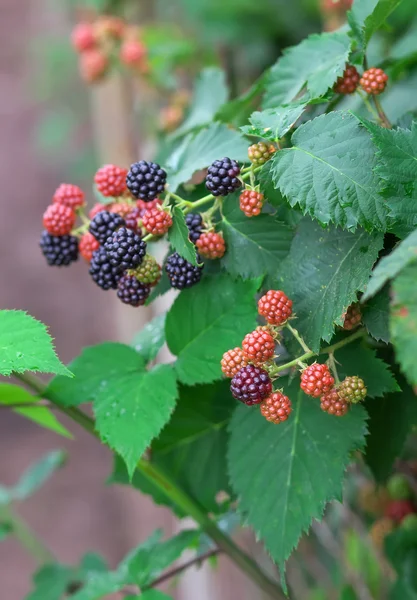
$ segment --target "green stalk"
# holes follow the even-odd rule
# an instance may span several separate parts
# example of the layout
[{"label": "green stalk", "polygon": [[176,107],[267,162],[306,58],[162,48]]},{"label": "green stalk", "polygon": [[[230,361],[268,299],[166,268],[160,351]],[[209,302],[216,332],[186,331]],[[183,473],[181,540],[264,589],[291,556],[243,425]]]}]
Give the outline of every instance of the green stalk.
[{"label": "green stalk", "polygon": [[39,565],[55,562],[55,558],[49,550],[30,528],[22,518],[16,514],[10,505],[2,505],[0,508],[0,520],[8,524],[11,528],[12,533],[20,543],[33,557]]}]

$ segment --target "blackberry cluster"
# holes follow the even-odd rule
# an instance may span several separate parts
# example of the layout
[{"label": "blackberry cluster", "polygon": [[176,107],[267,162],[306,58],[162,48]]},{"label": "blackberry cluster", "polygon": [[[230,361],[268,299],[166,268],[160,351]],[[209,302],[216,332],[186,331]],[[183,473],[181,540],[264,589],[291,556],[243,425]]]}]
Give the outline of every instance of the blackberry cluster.
[{"label": "blackberry cluster", "polygon": [[89,272],[94,282],[103,290],[116,289],[121,276],[121,274],[118,267],[111,265],[109,258],[104,248],[102,246],[94,252],[90,264]]},{"label": "blackberry cluster", "polygon": [[136,307],[144,304],[149,296],[151,290],[150,286],[139,282],[134,275],[124,274],[119,280],[117,294],[118,298],[124,303]]},{"label": "blackberry cluster", "polygon": [[55,236],[51,235],[47,231],[43,231],[40,242],[41,250],[47,261],[48,265],[53,266],[67,266],[78,259],[79,250],[77,238],[71,235]]},{"label": "blackberry cluster", "polygon": [[120,272],[128,269],[134,269],[141,264],[146,254],[147,244],[135,232],[125,227],[121,227],[108,238],[104,245],[109,261],[112,266],[117,267]]},{"label": "blackberry cluster", "polygon": [[128,188],[134,197],[139,198],[145,201],[153,201],[158,195],[164,191],[167,175],[165,171],[156,163],[141,160],[139,162],[132,164],[126,178],[126,183]]},{"label": "blackberry cluster", "polygon": [[102,211],[97,214],[94,217],[90,222],[89,231],[97,240],[100,244],[104,244],[107,240],[116,230],[125,225],[125,221],[120,215],[106,211]]},{"label": "blackberry cluster", "polygon": [[[183,258],[176,252],[168,257],[165,268],[172,287],[180,290],[191,287],[199,282],[202,276],[203,266],[194,266]],[[197,254],[197,262],[200,263],[201,261],[200,257]]]},{"label": "blackberry cluster", "polygon": [[206,188],[215,196],[225,196],[240,188],[242,184],[238,177],[240,173],[240,168],[237,162],[226,157],[222,158],[224,159],[214,161],[214,163],[209,167],[206,179]]},{"label": "blackberry cluster", "polygon": [[203,231],[203,223],[202,216],[197,213],[188,213],[185,218],[186,224],[189,231],[189,237],[191,241],[195,244],[201,235]]}]

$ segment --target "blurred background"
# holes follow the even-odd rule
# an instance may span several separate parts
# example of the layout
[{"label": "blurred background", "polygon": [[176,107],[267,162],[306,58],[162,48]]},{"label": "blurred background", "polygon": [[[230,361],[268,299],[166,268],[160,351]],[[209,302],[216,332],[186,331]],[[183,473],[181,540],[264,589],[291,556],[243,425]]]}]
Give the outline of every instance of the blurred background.
[{"label": "blurred background", "polygon": [[[87,265],[81,260],[69,269],[49,269],[38,249],[43,213],[60,182],[72,182],[86,191],[90,207],[97,201],[91,184],[97,167],[109,161],[127,168],[134,160],[165,156],[175,145],[190,104],[194,79],[204,67],[219,66],[224,69],[232,98],[247,91],[255,79],[280,56],[283,48],[297,43],[310,33],[336,29],[344,23],[349,0],[112,0],[2,0],[0,10],[0,52],[1,74],[0,123],[0,174],[3,210],[0,225],[0,307],[26,310],[49,326],[61,359],[67,363],[85,347],[108,339],[130,342],[142,325],[169,305],[170,295],[157,300],[150,308],[132,309],[121,304],[114,294],[105,294],[90,282]],[[87,550],[98,550],[113,566],[136,544],[160,526],[169,534],[179,527],[171,515],[131,489],[102,485],[111,472],[111,454],[81,430],[65,423],[75,433],[76,441],[67,441],[6,410],[0,412],[0,484],[13,485],[24,469],[50,449],[68,449],[69,462],[32,498],[18,509],[62,563],[76,563]],[[304,543],[305,567],[289,580],[303,600],[339,597],[329,590],[338,589],[327,554],[346,558],[344,544],[350,545],[354,564],[347,567],[355,594],[344,598],[384,598],[383,593],[371,590],[383,580],[385,564],[368,551],[370,543],[363,522],[341,507],[332,509],[340,519],[357,521],[345,542],[336,541],[328,525],[314,530],[324,554],[319,557],[311,540]],[[411,102],[417,110],[417,59],[415,0],[408,0],[395,12],[391,25],[371,44],[372,65],[385,60],[387,53],[404,59]],[[205,568],[186,576],[176,588],[177,600],[216,598],[260,598],[250,583],[223,557],[216,571]],[[21,600],[29,593],[35,563],[12,538],[0,544],[0,578],[2,599]],[[87,42],[81,29],[73,30],[79,23],[94,23],[102,38],[102,56],[77,52]],[[124,23],[126,39],[140,43],[141,47],[128,45],[124,55],[113,50],[119,23]],[[243,534],[241,541],[268,570],[273,568],[249,535]],[[373,561],[371,582],[359,573],[363,552]],[[386,99],[389,117],[400,110],[388,94]],[[352,487],[364,484],[363,474],[351,473]]]}]

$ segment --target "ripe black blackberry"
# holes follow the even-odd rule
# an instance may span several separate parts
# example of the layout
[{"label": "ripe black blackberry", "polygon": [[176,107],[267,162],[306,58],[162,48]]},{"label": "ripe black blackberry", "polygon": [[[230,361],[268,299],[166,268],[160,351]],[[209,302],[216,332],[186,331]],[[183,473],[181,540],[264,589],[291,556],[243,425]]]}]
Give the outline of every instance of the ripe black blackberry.
[{"label": "ripe black blackberry", "polygon": [[117,295],[122,302],[136,307],[144,304],[149,296],[151,289],[151,287],[138,281],[136,277],[132,275],[125,274],[120,279],[118,283],[118,288]]},{"label": "ripe black blackberry", "polygon": [[[172,288],[183,290],[185,288],[191,287],[200,281],[202,274],[203,266],[194,266],[183,258],[176,252],[168,257],[165,268]],[[197,262],[201,263],[201,258],[197,255]]]},{"label": "ripe black blackberry", "polygon": [[242,184],[238,177],[240,173],[240,168],[237,162],[226,157],[222,158],[224,159],[214,161],[212,165],[209,167],[206,179],[206,188],[215,196],[225,196],[240,188]]},{"label": "ripe black blackberry", "polygon": [[119,228],[125,225],[124,219],[116,213],[111,213],[105,210],[96,214],[89,224],[89,231],[97,240],[100,244],[104,244],[111,235]]},{"label": "ripe black blackberry", "polygon": [[194,243],[198,240],[203,231],[203,222],[201,214],[195,213],[188,213],[185,218],[186,224],[189,231],[189,236],[190,240]]},{"label": "ripe black blackberry", "polygon": [[133,196],[146,202],[154,200],[158,195],[164,191],[167,175],[165,171],[156,163],[142,160],[132,164],[127,175],[126,182],[128,188]]},{"label": "ripe black blackberry", "polygon": [[43,231],[41,236],[40,245],[42,252],[50,266],[67,266],[78,259],[79,252],[78,241],[76,237],[70,235],[56,236],[51,235],[47,231]]},{"label": "ripe black blackberry", "polygon": [[135,269],[141,264],[146,253],[147,244],[142,240],[140,236],[133,231],[122,226],[109,237],[104,245],[105,250],[109,259],[110,265],[117,267],[120,271],[124,271],[128,269]]},{"label": "ripe black blackberry", "polygon": [[104,248],[102,246],[94,252],[90,264],[89,272],[94,282],[103,290],[116,289],[121,275],[119,268],[111,265],[107,254]]},{"label": "ripe black blackberry", "polygon": [[248,365],[241,368],[233,378],[231,382],[231,393],[236,399],[248,405],[258,404],[271,394],[272,390],[272,382],[267,372],[262,368],[252,365]]}]

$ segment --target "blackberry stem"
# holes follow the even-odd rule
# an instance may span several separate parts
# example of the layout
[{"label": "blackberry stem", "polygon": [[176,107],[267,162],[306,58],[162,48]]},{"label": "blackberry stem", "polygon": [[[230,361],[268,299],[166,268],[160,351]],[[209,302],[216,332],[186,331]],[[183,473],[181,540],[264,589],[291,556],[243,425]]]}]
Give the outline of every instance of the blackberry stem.
[{"label": "blackberry stem", "polygon": [[383,108],[379,99],[375,94],[373,97],[373,101],[379,117],[384,127],[388,129],[392,129],[392,125],[387,116]]},{"label": "blackberry stem", "polygon": [[305,353],[310,353],[311,351],[309,347],[306,344],[301,336],[298,331],[294,328],[287,322],[286,326],[289,331],[291,332],[294,337],[299,343],[303,349]]},{"label": "blackberry stem", "polygon": [[328,362],[331,370],[334,376],[336,384],[339,385],[340,381],[337,370],[336,363],[333,352],[331,352],[330,354],[329,352],[329,357]]}]

